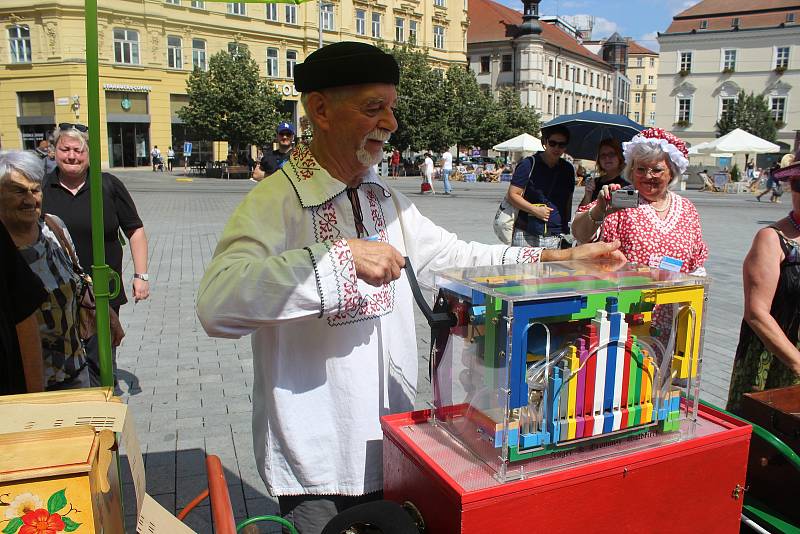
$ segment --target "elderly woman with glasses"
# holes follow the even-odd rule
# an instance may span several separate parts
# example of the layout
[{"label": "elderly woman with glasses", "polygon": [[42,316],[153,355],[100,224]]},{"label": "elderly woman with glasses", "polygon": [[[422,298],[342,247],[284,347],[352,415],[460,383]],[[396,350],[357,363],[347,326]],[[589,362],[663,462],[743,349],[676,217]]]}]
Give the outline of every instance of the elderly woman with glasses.
[{"label": "elderly woman with glasses", "polygon": [[705,275],[704,264],[708,256],[708,248],[703,240],[699,216],[694,206],[689,200],[669,191],[669,187],[688,167],[687,150],[683,141],[662,129],[652,128],[639,133],[629,142],[623,144],[624,158],[627,164],[623,176],[638,192],[638,203],[634,206],[621,209],[610,206],[613,192],[620,189],[620,184],[603,185],[596,201],[579,208],[572,227],[573,234],[581,243],[596,240],[621,242],[620,249],[631,262],[699,275]]},{"label": "elderly woman with glasses", "polygon": [[60,219],[53,216],[42,217],[42,192],[43,166],[37,156],[27,151],[0,151],[0,220],[6,228],[19,252],[34,273],[41,280],[47,295],[35,313],[42,346],[44,385],[50,390],[86,387],[90,385],[85,353],[77,323],[80,280],[67,247],[74,247],[69,233]]},{"label": "elderly woman with glasses", "polygon": [[[89,269],[94,263],[92,246],[89,171],[88,127],[80,124],[61,123],[54,134],[55,156],[57,168],[46,177],[43,186],[43,211],[59,216],[64,222],[75,240],[76,251],[82,265]],[[128,239],[134,267],[132,286],[134,299],[138,301],[149,297],[149,279],[147,271],[148,251],[147,237],[132,198],[122,181],[112,174],[103,172],[101,176],[102,186],[105,259],[110,268],[121,276],[123,254],[120,232]],[[93,387],[100,385],[99,358],[95,336],[86,343]],[[127,302],[124,282],[117,297],[111,301],[111,308],[119,314],[119,307]]]},{"label": "elderly woman with glasses", "polygon": [[727,410],[740,414],[742,396],[746,393],[800,384],[800,162],[774,172],[775,180],[790,180],[792,208],[788,215],[758,232],[743,263],[744,313],[730,384]]}]

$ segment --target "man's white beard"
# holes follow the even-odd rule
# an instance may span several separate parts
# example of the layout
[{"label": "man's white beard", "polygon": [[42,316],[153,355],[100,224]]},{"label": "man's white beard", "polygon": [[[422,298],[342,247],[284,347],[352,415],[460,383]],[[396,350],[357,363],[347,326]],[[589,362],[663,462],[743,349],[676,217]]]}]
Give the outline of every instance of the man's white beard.
[{"label": "man's white beard", "polygon": [[376,129],[366,136],[356,154],[358,161],[363,165],[367,167],[373,166],[381,162],[383,158],[383,152],[379,151],[374,154],[365,148],[367,140],[373,140],[383,142],[389,141],[390,133],[384,130]]}]

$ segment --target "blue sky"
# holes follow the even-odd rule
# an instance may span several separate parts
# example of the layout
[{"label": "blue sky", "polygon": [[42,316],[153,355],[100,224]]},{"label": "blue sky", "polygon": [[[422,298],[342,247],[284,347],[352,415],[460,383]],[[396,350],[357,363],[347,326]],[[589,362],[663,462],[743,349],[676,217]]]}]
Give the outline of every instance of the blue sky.
[{"label": "blue sky", "polygon": [[[699,0],[543,0],[540,4],[540,15],[589,15],[594,17],[593,39],[607,37],[616,30],[624,37],[632,37],[645,47],[658,51],[658,44],[656,40],[656,32],[663,32],[669,25],[674,15],[699,2]],[[522,10],[522,0],[496,0],[514,9]]]}]

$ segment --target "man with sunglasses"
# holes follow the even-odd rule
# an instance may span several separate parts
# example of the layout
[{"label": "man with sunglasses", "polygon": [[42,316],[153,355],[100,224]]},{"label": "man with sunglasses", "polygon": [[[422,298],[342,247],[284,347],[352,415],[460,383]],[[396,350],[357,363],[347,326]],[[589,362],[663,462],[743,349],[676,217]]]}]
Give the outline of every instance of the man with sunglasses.
[{"label": "man with sunglasses", "polygon": [[289,157],[290,152],[292,148],[295,135],[295,131],[291,124],[287,122],[281,122],[276,129],[278,148],[273,150],[266,150],[259,165],[254,169],[252,179],[255,181],[260,181],[265,177],[271,175],[281,167]]},{"label": "man with sunglasses", "polygon": [[509,187],[508,198],[510,204],[519,210],[514,229],[512,246],[531,246],[547,248],[560,248],[563,234],[569,233],[569,223],[572,211],[572,199],[575,187],[576,173],[574,166],[562,157],[570,138],[569,130],[565,126],[558,125],[542,130],[545,150],[526,158],[518,164]]}]

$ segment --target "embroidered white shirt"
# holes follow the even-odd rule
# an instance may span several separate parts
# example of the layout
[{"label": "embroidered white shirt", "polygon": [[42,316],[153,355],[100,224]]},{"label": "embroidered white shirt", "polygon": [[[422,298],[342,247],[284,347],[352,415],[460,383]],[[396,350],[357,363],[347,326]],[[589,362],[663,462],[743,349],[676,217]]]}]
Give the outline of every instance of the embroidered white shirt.
[{"label": "embroidered white shirt", "polygon": [[[254,449],[260,474],[273,495],[314,494],[360,495],[382,489],[382,435],[379,416],[413,409],[418,370],[413,298],[405,274],[394,282],[375,288],[358,279],[347,239],[356,238],[355,219],[345,185],[319,166],[304,143],[297,146],[284,166],[255,187],[235,210],[224,231],[199,287],[197,313],[209,336],[237,338],[251,333],[254,361],[253,408]],[[539,261],[541,250],[464,242],[424,217],[407,198],[389,187],[372,172],[356,190],[368,235],[389,243],[410,259],[422,284],[432,285],[432,271],[448,267]]]}]

